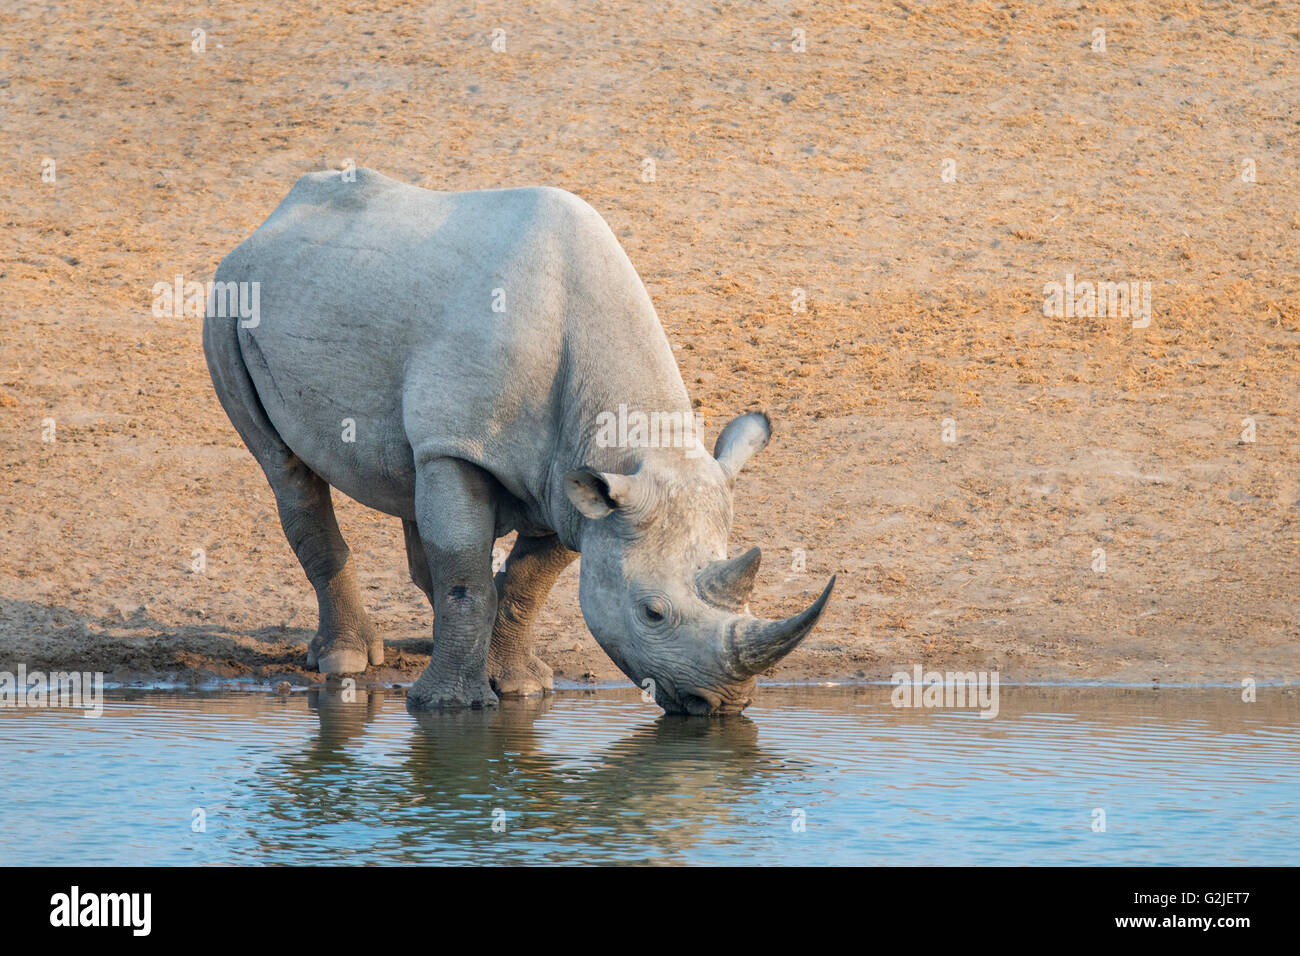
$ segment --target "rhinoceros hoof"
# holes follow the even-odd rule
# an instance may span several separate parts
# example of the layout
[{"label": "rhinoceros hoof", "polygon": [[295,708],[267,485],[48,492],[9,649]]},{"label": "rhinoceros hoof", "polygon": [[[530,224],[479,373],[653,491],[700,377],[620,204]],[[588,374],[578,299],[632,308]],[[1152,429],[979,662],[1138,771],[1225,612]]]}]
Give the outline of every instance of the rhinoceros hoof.
[{"label": "rhinoceros hoof", "polygon": [[476,709],[498,706],[499,701],[490,684],[486,680],[480,685],[449,684],[422,678],[407,692],[406,701],[408,709],[421,711],[436,710]]},{"label": "rhinoceros hoof", "polygon": [[317,668],[321,674],[340,674],[365,672],[367,665],[377,666],[384,664],[384,648],[382,639],[375,637],[364,638],[364,644],[354,638],[350,640],[337,639],[326,643],[319,633],[309,643],[306,664],[307,668]]},{"label": "rhinoceros hoof", "polygon": [[336,648],[318,658],[317,667],[320,674],[350,674],[361,673],[365,671],[370,660],[366,652],[351,648]]},{"label": "rhinoceros hoof", "polygon": [[499,664],[489,663],[489,674],[491,686],[502,697],[528,697],[541,696],[551,693],[553,689],[553,673],[551,668],[534,655],[530,654],[526,657]]}]

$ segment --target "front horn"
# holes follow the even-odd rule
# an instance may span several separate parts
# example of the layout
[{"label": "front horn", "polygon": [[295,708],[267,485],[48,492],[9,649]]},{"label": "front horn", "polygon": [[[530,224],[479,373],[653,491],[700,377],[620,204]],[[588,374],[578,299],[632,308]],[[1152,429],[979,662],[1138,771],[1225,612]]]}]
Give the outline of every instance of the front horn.
[{"label": "front horn", "polygon": [[809,632],[819,619],[829,598],[836,580],[834,575],[818,599],[801,613],[784,620],[774,621],[740,618],[731,626],[724,640],[724,659],[727,666],[737,678],[743,680],[756,675],[774,665],[791,651]]}]

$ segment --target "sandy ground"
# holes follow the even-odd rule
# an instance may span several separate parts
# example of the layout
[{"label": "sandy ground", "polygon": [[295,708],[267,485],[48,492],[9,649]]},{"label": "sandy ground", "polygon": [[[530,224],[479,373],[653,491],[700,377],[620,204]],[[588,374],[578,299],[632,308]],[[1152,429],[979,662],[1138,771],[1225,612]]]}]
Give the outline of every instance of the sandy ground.
[{"label": "sandy ground", "polygon": [[[497,3],[309,5],[288,0],[185,9],[162,3],[17,3],[0,12],[0,223],[0,447],[0,667],[83,666],[121,678],[312,680],[300,667],[316,619],[314,597],[281,534],[267,484],[217,404],[203,360],[198,320],[153,318],[151,287],[178,274],[205,282],[222,256],[262,221],[302,173],[352,162],[441,190],[547,183],[579,193],[606,217],[645,279],[710,432],[741,410],[767,408],[777,436],[740,481],[733,546],[766,549],[753,607],[769,617],[797,610],[836,572],[841,583],[822,625],[773,675],[781,679],[883,678],[910,665],[999,668],[1007,680],[1292,680],[1298,675],[1300,334],[1300,23],[1293,3],[987,3]],[[431,612],[408,577],[399,522],[336,496],[372,613],[388,639],[390,665],[376,679],[411,680],[430,646]],[[581,624],[572,566],[541,616],[540,651],[564,680],[605,680],[620,676]],[[1044,317],[1043,286],[1069,273],[1081,279],[1152,283],[1151,327],[1135,330],[1126,317]],[[191,50],[192,28],[206,30],[206,50]]]}]

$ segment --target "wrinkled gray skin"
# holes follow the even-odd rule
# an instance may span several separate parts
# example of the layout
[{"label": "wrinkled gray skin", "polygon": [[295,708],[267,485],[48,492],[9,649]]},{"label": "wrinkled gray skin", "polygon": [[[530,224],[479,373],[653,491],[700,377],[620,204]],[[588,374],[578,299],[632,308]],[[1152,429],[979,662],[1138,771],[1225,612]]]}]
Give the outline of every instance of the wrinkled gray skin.
[{"label": "wrinkled gray skin", "polygon": [[[559,573],[581,552],[580,601],[587,626],[617,665],[671,713],[739,712],[750,700],[755,676],[790,651],[817,621],[831,589],[795,619],[768,622],[749,615],[747,605],[759,552],[726,561],[736,473],[770,438],[769,420],[761,413],[744,414],[724,427],[711,456],[690,457],[683,448],[597,447],[597,414],[628,409],[689,414],[692,408],[650,298],[618,242],[598,214],[572,194],[548,187],[443,194],[402,184],[362,168],[351,183],[332,171],[305,176],[262,226],[219,265],[217,282],[260,282],[258,323],[217,316],[210,301],[203,345],[220,402],[269,479],[284,530],[319,598],[321,620],[307,659],[324,674],[355,673],[383,660],[383,644],[364,611],[354,570],[332,510],[330,487],[403,521],[412,578],[434,605],[432,661],[407,695],[412,709],[493,706],[500,696],[547,693],[552,673],[530,650],[532,622]],[[493,540],[513,530],[520,532],[507,563],[493,579]],[[354,421],[355,441],[344,441],[345,419]]]}]

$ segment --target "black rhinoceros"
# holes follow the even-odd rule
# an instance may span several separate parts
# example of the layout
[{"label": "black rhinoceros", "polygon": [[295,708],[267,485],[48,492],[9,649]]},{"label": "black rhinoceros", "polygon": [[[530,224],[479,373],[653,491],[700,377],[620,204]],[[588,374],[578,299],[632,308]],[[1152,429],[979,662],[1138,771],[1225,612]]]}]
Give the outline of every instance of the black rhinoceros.
[{"label": "black rhinoceros", "polygon": [[[531,624],[559,573],[581,552],[580,603],[587,626],[615,663],[671,713],[737,712],[749,703],[756,676],[794,648],[820,617],[835,580],[807,610],[787,620],[765,621],[747,613],[759,550],[727,560],[734,483],[741,467],[771,436],[763,413],[743,414],[722,428],[711,457],[693,440],[659,441],[665,428],[686,434],[693,409],[651,299],[604,219],[579,197],[551,187],[449,193],[425,190],[358,168],[353,176],[324,171],[303,177],[261,227],[222,261],[210,296],[202,341],[218,398],[274,490],[283,529],[319,598],[320,619],[306,662],[327,674],[360,672],[383,661],[383,642],[366,615],[350,557],[332,509],[330,486],[403,521],[411,575],[435,608],[432,659],[406,698],[412,708],[497,705],[498,695],[545,693],[552,673],[530,650]],[[257,283],[258,315],[250,319],[224,308],[223,291]],[[515,547],[494,580],[492,566],[494,540],[517,530]],[[661,436],[609,425],[614,416],[660,423]]]}]

